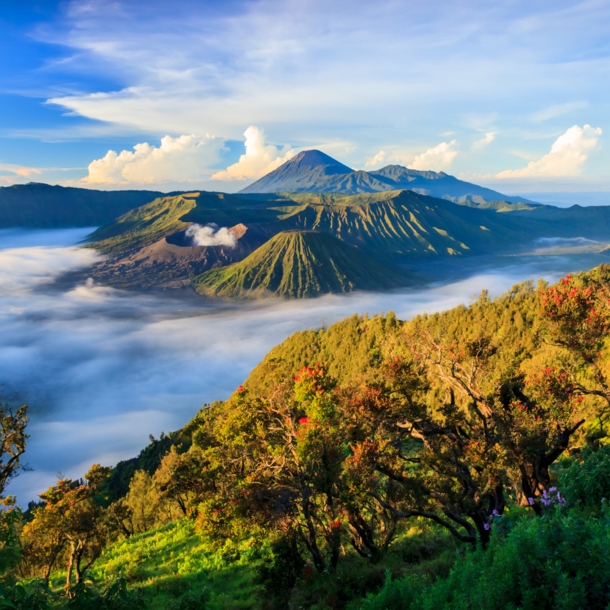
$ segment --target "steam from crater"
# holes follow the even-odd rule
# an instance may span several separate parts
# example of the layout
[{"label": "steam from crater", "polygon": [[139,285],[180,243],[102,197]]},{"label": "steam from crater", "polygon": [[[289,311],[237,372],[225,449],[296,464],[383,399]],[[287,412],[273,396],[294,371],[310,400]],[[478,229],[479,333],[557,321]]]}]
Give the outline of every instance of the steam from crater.
[{"label": "steam from crater", "polygon": [[188,227],[185,233],[186,237],[191,238],[193,246],[226,246],[232,248],[236,246],[236,240],[227,227],[218,228],[218,225],[212,223],[204,226],[195,223]]}]

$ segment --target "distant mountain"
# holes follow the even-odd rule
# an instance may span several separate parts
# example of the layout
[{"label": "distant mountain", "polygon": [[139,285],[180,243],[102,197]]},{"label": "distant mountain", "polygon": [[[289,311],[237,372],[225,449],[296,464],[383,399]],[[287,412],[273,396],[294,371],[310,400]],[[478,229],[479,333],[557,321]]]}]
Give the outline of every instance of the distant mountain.
[{"label": "distant mountain", "polygon": [[493,190],[460,180],[443,172],[421,171],[410,169],[397,165],[390,165],[372,172],[356,171],[342,164],[331,157],[317,150],[301,152],[275,170],[240,191],[242,194],[265,193],[279,193],[332,192],[350,195],[407,189],[421,194],[448,200],[466,205],[478,204],[494,201],[532,204],[523,198],[507,196]]},{"label": "distant mountain", "polygon": [[0,187],[0,228],[16,227],[45,228],[76,227],[97,226],[111,221],[117,217],[164,194],[156,191],[104,191],[58,186],[36,183]]},{"label": "distant mountain", "polygon": [[[235,275],[242,267],[228,265],[239,263],[256,252],[276,256],[276,249],[265,248],[277,234],[296,231],[330,235],[348,250],[343,251],[360,265],[382,264],[386,269],[416,261],[468,256],[474,254],[493,255],[533,251],[536,239],[582,237],[607,243],[610,232],[610,207],[560,209],[546,206],[522,206],[504,203],[481,204],[477,207],[458,205],[446,200],[425,196],[409,190],[353,195],[326,193],[230,195],[220,193],[196,192],[158,198],[101,227],[90,236],[89,246],[107,255],[101,263],[80,273],[110,285],[125,288],[139,288],[185,286],[194,277],[221,266],[225,270],[207,278],[200,289],[209,293],[236,294],[247,289],[249,295],[273,293],[288,296],[314,290],[315,280],[299,280],[301,288],[274,287],[267,264]],[[195,244],[187,232],[194,224],[224,229],[234,236],[235,243]],[[340,289],[328,279],[318,282],[321,291]],[[290,252],[300,252],[309,257],[315,249],[297,249],[293,242]],[[303,233],[304,244],[325,239]],[[341,272],[357,289],[362,287],[351,274]],[[253,277],[262,283],[259,293],[250,281]],[[299,270],[298,264],[291,262],[289,268]],[[326,257],[328,265],[336,259]],[[316,269],[304,261],[305,268]]]},{"label": "distant mountain", "polygon": [[255,298],[265,296],[275,296],[285,298],[298,298],[313,297],[328,293],[344,293],[356,290],[385,290],[407,285],[413,281],[411,275],[385,265],[353,248],[330,234],[308,231],[286,231],[278,234],[239,263],[223,268],[210,270],[192,280],[196,291],[204,295],[231,298]]}]

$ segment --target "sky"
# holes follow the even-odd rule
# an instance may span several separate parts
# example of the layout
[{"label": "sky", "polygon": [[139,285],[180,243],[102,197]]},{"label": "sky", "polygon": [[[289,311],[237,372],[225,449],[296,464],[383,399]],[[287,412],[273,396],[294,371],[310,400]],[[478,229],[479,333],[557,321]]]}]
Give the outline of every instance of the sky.
[{"label": "sky", "polygon": [[610,35],[610,0],[467,1],[343,0],[76,0],[26,0],[0,4],[0,186],[33,181],[101,189],[142,188],[165,190],[200,188],[233,193],[303,150],[317,148],[356,169],[376,169],[391,163],[448,173],[507,193],[610,192]]}]

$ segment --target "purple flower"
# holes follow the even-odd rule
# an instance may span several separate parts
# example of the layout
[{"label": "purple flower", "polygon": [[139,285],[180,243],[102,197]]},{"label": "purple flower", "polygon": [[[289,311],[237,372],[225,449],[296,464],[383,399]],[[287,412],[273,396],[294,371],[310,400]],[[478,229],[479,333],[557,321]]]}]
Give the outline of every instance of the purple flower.
[{"label": "purple flower", "polygon": [[530,497],[529,496],[528,501],[529,505],[532,506],[534,505],[534,498]]},{"label": "purple flower", "polygon": [[487,531],[489,531],[491,527],[492,526],[488,523],[485,523],[484,525],[484,529]]},{"label": "purple flower", "polygon": [[493,515],[495,516],[499,516],[499,512],[495,509],[493,511]]}]

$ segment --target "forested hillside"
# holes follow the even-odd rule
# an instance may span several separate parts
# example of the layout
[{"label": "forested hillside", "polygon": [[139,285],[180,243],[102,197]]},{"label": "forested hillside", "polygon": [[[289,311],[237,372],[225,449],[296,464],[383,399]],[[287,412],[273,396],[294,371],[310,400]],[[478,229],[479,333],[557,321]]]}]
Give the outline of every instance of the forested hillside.
[{"label": "forested hillside", "polygon": [[[610,451],[606,433],[610,406],[610,285],[610,267],[601,267],[550,286],[526,281],[496,299],[483,292],[473,304],[400,322],[393,314],[349,318],[329,327],[297,333],[272,350],[228,400],[206,406],[180,432],[156,441],[135,461],[114,469],[94,465],[81,481],[61,479],[24,513],[14,507],[2,513],[3,598],[15,607],[128,608],[359,608],[400,609],[525,608],[606,609],[610,603],[609,533]],[[4,452],[17,460],[2,462],[3,483],[15,474],[25,446],[25,410],[15,416],[3,413]]]}]

